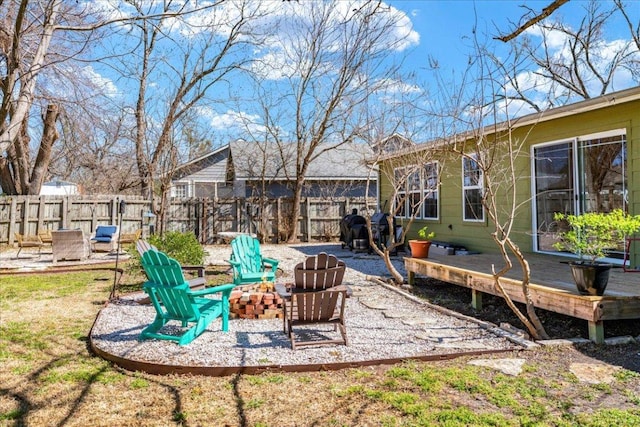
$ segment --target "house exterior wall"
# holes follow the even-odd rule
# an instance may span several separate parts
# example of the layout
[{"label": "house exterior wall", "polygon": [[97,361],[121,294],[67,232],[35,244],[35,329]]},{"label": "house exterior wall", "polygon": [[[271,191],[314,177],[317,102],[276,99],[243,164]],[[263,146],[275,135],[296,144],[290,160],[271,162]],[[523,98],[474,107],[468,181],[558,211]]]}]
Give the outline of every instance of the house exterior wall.
[{"label": "house exterior wall", "polygon": [[[517,212],[511,237],[520,247],[523,252],[533,252],[532,217],[531,147],[537,144],[570,139],[581,136],[619,129],[626,129],[628,207],[631,214],[640,214],[640,100],[636,99],[625,103],[609,102],[594,110],[570,112],[563,116],[520,127],[512,128],[513,141],[523,141],[524,147],[515,163],[517,173],[516,184],[518,201],[522,203]],[[440,213],[438,220],[415,220],[409,232],[409,238],[416,238],[418,228],[429,224],[429,229],[436,232],[436,240],[464,245],[467,249],[484,252],[497,252],[497,247],[490,236],[494,229],[488,219],[479,223],[462,221],[462,163],[460,155],[438,154],[442,169],[439,191],[440,201],[439,205]],[[382,161],[379,175],[380,187],[379,201],[391,199],[392,189],[389,170],[390,165],[398,160],[392,157]],[[500,191],[499,202],[501,206],[509,206],[505,191]],[[488,140],[497,139],[495,134],[487,134]],[[400,225],[407,220],[398,219]]]}]

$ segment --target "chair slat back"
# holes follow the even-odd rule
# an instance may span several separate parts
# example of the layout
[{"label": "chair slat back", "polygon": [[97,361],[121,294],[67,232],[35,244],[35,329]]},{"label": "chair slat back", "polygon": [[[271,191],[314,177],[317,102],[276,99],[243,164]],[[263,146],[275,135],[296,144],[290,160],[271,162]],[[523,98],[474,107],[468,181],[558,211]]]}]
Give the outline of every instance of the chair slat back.
[{"label": "chair slat back", "polygon": [[149,242],[143,239],[140,239],[136,241],[136,248],[140,256],[142,257],[144,253],[148,251],[149,250],[156,250],[157,252],[157,248],[149,243]]},{"label": "chair slat back", "polygon": [[231,244],[232,252],[231,259],[240,263],[240,269],[241,273],[255,273],[263,270],[262,261],[262,257],[260,249],[260,245],[259,240],[248,235],[240,235],[232,240]]},{"label": "chair slat back", "polygon": [[170,287],[153,283],[148,283],[145,287],[155,305],[154,299],[163,306],[171,318],[185,322],[192,322],[197,321],[200,316],[198,308],[194,305],[192,300],[187,291],[189,285],[182,285]]},{"label": "chair slat back", "polygon": [[185,279],[180,265],[176,260],[169,257],[164,253],[156,250],[148,250],[142,254],[142,265],[146,273],[149,280],[144,287],[157,310],[160,311],[162,305],[171,318],[180,320],[184,322],[191,321],[197,321],[200,315],[199,311],[192,298],[189,294],[189,284]]},{"label": "chair slat back", "polygon": [[174,286],[186,283],[180,264],[176,260],[169,257],[164,253],[156,250],[147,250],[142,256],[142,265],[149,280],[150,281],[159,285],[170,286]]},{"label": "chair slat back", "polygon": [[326,291],[292,293],[292,298],[295,299],[294,306],[297,312],[297,320],[302,322],[325,321],[331,319],[336,313],[336,307],[341,291],[324,290]]},{"label": "chair slat back", "polygon": [[344,277],[346,266],[344,262],[339,260],[333,255],[329,255],[324,252],[312,257],[308,257],[305,261],[298,264],[294,270],[294,281],[295,289],[304,290],[324,290],[341,284]]}]

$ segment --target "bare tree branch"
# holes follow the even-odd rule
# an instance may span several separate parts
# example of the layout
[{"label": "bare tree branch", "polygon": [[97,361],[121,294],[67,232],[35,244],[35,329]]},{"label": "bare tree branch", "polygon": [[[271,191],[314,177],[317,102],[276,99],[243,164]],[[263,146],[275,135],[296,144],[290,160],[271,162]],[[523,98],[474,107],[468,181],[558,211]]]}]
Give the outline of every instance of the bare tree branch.
[{"label": "bare tree branch", "polygon": [[536,24],[549,16],[556,10],[564,4],[570,0],[554,0],[550,5],[542,9],[541,13],[528,20],[523,24],[519,26],[512,32],[508,34],[496,37],[493,39],[499,40],[503,42],[507,42],[515,38],[525,31],[528,28]]}]

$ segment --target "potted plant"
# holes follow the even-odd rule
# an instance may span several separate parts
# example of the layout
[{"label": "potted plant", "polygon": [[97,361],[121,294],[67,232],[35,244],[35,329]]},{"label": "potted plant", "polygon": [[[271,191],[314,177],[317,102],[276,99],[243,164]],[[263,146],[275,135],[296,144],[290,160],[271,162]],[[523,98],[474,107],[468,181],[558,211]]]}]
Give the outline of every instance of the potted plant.
[{"label": "potted plant", "polygon": [[431,244],[431,239],[435,238],[435,232],[428,232],[428,226],[424,226],[418,230],[418,235],[419,239],[415,239],[409,240],[410,249],[413,258],[427,258]]},{"label": "potted plant", "polygon": [[592,212],[576,215],[571,215],[556,213],[554,217],[555,221],[566,221],[569,227],[566,231],[559,233],[560,240],[553,245],[555,249],[569,251],[577,255],[581,260],[570,263],[572,274],[580,294],[587,295],[603,295],[607,285],[610,271],[612,264],[600,262],[596,259],[605,257],[608,250],[614,249],[624,242],[625,237],[633,234],[640,229],[640,216],[630,216],[619,208],[608,213]]}]

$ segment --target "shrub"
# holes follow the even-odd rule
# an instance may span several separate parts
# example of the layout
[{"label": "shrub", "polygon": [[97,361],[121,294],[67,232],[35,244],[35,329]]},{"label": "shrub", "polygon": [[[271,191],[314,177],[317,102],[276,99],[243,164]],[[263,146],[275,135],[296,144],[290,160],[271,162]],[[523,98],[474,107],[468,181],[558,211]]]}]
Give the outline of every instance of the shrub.
[{"label": "shrub", "polygon": [[149,243],[153,245],[159,250],[165,253],[172,258],[176,259],[180,264],[201,265],[204,261],[205,252],[203,248],[197,240],[194,234],[189,232],[183,233],[175,231],[170,231],[160,235],[153,235],[148,239]]},{"label": "shrub", "polygon": [[[170,231],[163,234],[162,236],[158,235],[152,235],[147,240],[149,243],[172,258],[176,259],[181,265],[202,265],[204,261],[205,252],[193,233],[188,232],[184,233],[174,231]],[[142,270],[141,261],[141,257],[134,247],[130,252],[132,255],[127,269],[129,272]]]}]

